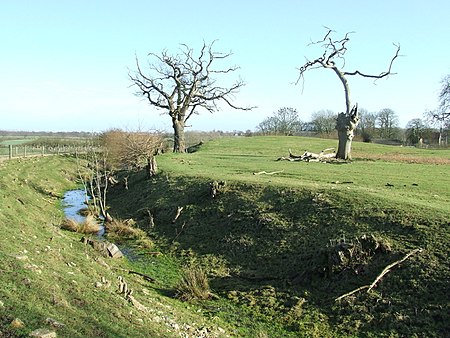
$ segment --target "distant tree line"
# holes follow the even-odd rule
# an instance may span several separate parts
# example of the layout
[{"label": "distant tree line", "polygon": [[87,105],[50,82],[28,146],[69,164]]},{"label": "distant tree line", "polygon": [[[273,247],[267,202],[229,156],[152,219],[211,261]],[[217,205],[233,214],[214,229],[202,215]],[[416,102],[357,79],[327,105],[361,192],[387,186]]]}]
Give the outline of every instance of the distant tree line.
[{"label": "distant tree line", "polygon": [[[404,128],[400,128],[398,116],[395,111],[389,108],[384,108],[377,112],[369,112],[363,108],[359,110],[360,116],[360,122],[356,130],[356,135],[357,139],[367,142],[387,142],[410,145],[439,144],[447,144],[448,132],[450,128],[450,121],[446,120],[443,124],[440,119],[433,118],[433,113],[426,112],[423,118],[415,118],[409,121]],[[301,119],[296,109],[288,107],[284,107],[275,112],[256,126],[256,134],[261,135],[307,135],[323,137],[336,137],[336,113],[330,110],[320,110],[312,113],[311,120],[306,122]]]}]

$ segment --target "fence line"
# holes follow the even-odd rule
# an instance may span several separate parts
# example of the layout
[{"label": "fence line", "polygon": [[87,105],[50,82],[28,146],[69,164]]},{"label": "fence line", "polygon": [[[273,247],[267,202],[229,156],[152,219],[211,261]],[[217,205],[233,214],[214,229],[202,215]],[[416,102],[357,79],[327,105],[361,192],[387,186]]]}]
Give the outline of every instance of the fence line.
[{"label": "fence line", "polygon": [[16,145],[18,146],[11,145],[6,146],[0,146],[0,160],[9,160],[18,158],[22,158],[42,156],[57,155],[70,154],[85,153],[92,149],[92,147],[86,146],[44,146]]}]

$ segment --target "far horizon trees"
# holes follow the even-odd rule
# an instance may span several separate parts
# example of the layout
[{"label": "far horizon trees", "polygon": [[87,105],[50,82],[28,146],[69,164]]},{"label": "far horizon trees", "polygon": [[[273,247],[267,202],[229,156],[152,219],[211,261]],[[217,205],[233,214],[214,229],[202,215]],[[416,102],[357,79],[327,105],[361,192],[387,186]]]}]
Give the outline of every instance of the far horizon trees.
[{"label": "far horizon trees", "polygon": [[236,66],[222,67],[216,68],[216,64],[229,58],[232,54],[231,52],[224,53],[213,51],[214,42],[208,45],[204,42],[199,53],[195,55],[193,49],[184,44],[181,45],[180,54],[170,55],[165,49],[161,54],[151,53],[147,54],[152,60],[144,70],[136,56],[136,71],[129,74],[129,78],[138,89],[136,94],[145,97],[152,106],[162,110],[170,117],[174,133],[174,139],[173,152],[186,152],[185,131],[186,123],[193,115],[198,114],[201,109],[211,113],[218,111],[220,102],[231,108],[241,110],[251,110],[253,107],[241,107],[232,103],[233,96],[246,84],[240,79],[229,85],[219,85],[217,77],[232,73],[240,68]]},{"label": "far horizon trees", "polygon": [[335,112],[327,109],[323,109],[312,113],[311,119],[311,123],[313,127],[314,131],[320,134],[328,134],[332,133],[335,129],[336,123],[336,116]]},{"label": "far horizon trees", "polygon": [[415,118],[407,122],[405,133],[407,144],[414,145],[421,145],[426,135],[430,133],[430,130],[426,124],[422,119],[418,118]]},{"label": "far horizon trees", "polygon": [[441,90],[439,95],[439,99],[440,103],[438,108],[433,111],[429,111],[425,113],[427,119],[434,125],[438,126],[439,130],[439,135],[438,144],[441,145],[444,143],[443,136],[445,129],[450,127],[450,74],[442,78],[441,85]]},{"label": "far horizon trees", "polygon": [[377,114],[375,113],[369,112],[365,109],[359,109],[360,117],[360,122],[359,124],[360,134],[364,142],[371,142],[375,136],[376,132],[376,126]]},{"label": "far horizon trees", "polygon": [[383,139],[392,139],[398,132],[399,122],[397,114],[393,110],[389,108],[384,108],[377,113],[376,118],[376,123],[379,129],[379,136]]},{"label": "far horizon trees", "polygon": [[256,127],[257,131],[265,135],[293,135],[302,131],[303,123],[300,119],[297,110],[293,108],[288,107],[284,107],[273,113],[273,115],[265,119]]}]

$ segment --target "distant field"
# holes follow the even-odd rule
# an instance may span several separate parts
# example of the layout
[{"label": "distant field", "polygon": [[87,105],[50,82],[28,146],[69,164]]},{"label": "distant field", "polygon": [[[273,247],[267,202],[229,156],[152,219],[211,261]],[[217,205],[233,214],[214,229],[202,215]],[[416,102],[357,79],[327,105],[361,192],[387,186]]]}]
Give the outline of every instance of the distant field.
[{"label": "distant field", "polygon": [[32,137],[34,138],[20,138],[16,139],[12,138],[8,138],[4,139],[5,138],[0,138],[0,146],[7,146],[11,145],[15,146],[16,145],[20,145],[31,142],[37,138]]},{"label": "distant field", "polygon": [[19,134],[17,135],[0,136],[0,159],[9,157],[9,147],[13,145],[13,157],[20,157],[32,155],[49,154],[57,152],[58,147],[60,149],[66,148],[65,151],[70,152],[69,148],[83,146],[87,143],[92,142],[92,138],[88,137],[69,136],[65,137],[45,136],[24,136]]},{"label": "distant field", "polygon": [[[184,175],[204,177],[219,180],[235,180],[272,185],[281,185],[295,187],[306,187],[348,190],[362,195],[373,194],[389,200],[408,203],[450,211],[450,150],[428,149],[380,145],[354,142],[353,151],[354,162],[346,164],[333,164],[275,161],[282,156],[288,156],[290,148],[294,154],[301,154],[305,150],[316,152],[338,145],[336,141],[313,138],[293,137],[252,137],[248,138],[221,138],[204,144],[198,152],[190,154],[166,154],[158,158],[161,168]],[[262,171],[270,172],[283,171],[273,175],[253,175]]]}]

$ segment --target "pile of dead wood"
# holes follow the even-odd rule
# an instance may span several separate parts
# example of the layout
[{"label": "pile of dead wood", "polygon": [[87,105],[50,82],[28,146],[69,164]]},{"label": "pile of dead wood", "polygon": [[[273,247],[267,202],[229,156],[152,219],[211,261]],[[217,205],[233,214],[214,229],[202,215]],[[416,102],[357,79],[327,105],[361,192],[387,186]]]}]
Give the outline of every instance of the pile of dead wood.
[{"label": "pile of dead wood", "polygon": [[278,161],[285,160],[293,162],[294,161],[318,162],[329,162],[336,159],[336,153],[334,148],[328,148],[323,150],[319,153],[314,153],[307,151],[306,151],[301,155],[294,155],[291,150],[290,148],[289,151],[289,157],[281,157],[276,160]]}]

